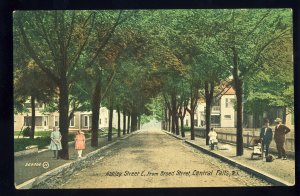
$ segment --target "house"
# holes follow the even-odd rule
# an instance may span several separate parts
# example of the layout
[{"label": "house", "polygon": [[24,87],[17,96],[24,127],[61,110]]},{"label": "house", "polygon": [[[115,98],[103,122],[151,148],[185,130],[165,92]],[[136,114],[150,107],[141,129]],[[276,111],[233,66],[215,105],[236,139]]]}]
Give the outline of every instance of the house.
[{"label": "house", "polygon": [[[47,130],[51,130],[55,127],[59,126],[59,112],[44,112],[45,105],[43,104],[36,103],[35,120],[35,130],[40,131]],[[80,129],[83,130],[91,130],[92,124],[92,112],[88,111],[84,112],[75,112],[74,117],[70,120],[69,129],[71,131],[75,131]],[[28,113],[16,114],[14,117],[14,131],[20,131],[24,127],[31,126],[31,106],[30,102],[26,102],[24,106],[28,109]],[[109,110],[105,107],[100,107],[99,128],[108,127],[109,121]],[[117,127],[118,117],[117,113],[114,109],[113,116],[113,121],[112,126],[116,128]],[[121,112],[120,122],[121,120],[121,129],[123,129],[123,116]]]},{"label": "house", "polygon": [[[236,112],[234,108],[234,103],[236,99],[234,90],[231,86],[230,88],[225,88],[221,94],[221,96],[214,100],[214,102],[211,111],[211,126],[214,127],[236,127]],[[199,99],[195,113],[194,120],[195,127],[201,127],[205,126],[205,114],[206,104],[204,99]],[[190,122],[190,117],[188,112],[184,118],[185,126],[189,126]]]},{"label": "house", "polygon": [[[237,119],[237,115],[234,107],[236,100],[235,90],[231,87],[229,88],[224,88],[221,96],[215,99],[211,110],[211,126],[213,127],[232,128],[236,127]],[[287,114],[284,118],[284,114],[286,113],[282,107],[271,107],[257,118],[256,119],[253,115],[244,113],[243,116],[243,126],[246,128],[258,128],[263,126],[263,119],[267,117],[270,121],[270,125],[274,125],[274,120],[278,117],[285,120],[284,124],[294,130],[294,114],[287,112]],[[205,127],[205,114],[206,104],[204,99],[199,99],[197,107],[195,112],[194,121],[195,127]],[[190,117],[188,112],[184,119],[184,126],[190,126]]]}]

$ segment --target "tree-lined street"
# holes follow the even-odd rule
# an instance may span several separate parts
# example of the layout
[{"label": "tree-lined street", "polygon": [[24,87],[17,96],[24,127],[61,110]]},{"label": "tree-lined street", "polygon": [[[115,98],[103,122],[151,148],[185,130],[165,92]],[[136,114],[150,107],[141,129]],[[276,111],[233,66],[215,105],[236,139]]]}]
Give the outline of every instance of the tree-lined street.
[{"label": "tree-lined street", "polygon": [[[195,127],[203,126],[206,148],[209,144],[208,134],[212,127],[217,126],[222,129],[231,128],[235,139],[235,156],[244,158],[243,128],[253,128],[253,139],[255,129],[264,125],[262,121],[268,118],[272,127],[276,118],[280,117],[285,125],[287,115],[291,116],[289,122],[294,124],[293,22],[291,9],[171,9],[167,10],[83,10],[17,11],[13,12],[14,98],[14,113],[21,114],[30,137],[35,141],[36,112],[36,104],[44,105],[39,112],[40,123],[44,129],[58,128],[62,136],[61,140],[62,148],[59,152],[60,162],[72,162],[74,148],[68,144],[70,129],[77,131],[82,129],[85,121],[84,131],[91,133],[91,141],[87,143],[88,153],[103,146],[99,139],[101,120],[101,112],[108,111],[103,121],[107,122],[107,142],[113,141],[113,127],[116,131],[116,137],[120,138],[143,128],[143,130],[105,150],[106,155],[97,161],[94,165],[71,176],[66,183],[57,185],[57,188],[110,188],[133,187],[175,187],[246,186],[266,186],[271,185],[230,166],[221,161],[206,154],[194,151],[181,142],[165,134],[161,129],[178,136],[196,141]],[[230,90],[232,94],[221,103],[222,98]],[[220,123],[212,123],[213,119],[218,119]],[[217,106],[219,114],[212,109]],[[232,124],[221,123],[227,120]],[[27,108],[30,100],[31,109]],[[57,116],[51,116],[55,111]]]},{"label": "tree-lined street", "polygon": [[[225,88],[233,87],[236,97],[234,105],[237,114],[236,130],[237,156],[243,156],[243,118],[245,114],[253,115],[258,123],[262,124],[263,113],[278,108],[284,111],[280,114],[285,122],[286,115],[294,112],[293,85],[292,11],[288,9],[240,9],[192,10],[138,10],[76,11],[18,11],[14,13],[14,60],[15,112],[23,112],[22,104],[31,96],[32,106],[32,128],[31,137],[34,137],[34,103],[37,101],[48,105],[46,111],[59,111],[59,125],[62,136],[62,149],[60,158],[69,159],[67,140],[69,125],[75,111],[92,111],[92,146],[97,147],[100,105],[107,107],[111,113],[115,110],[124,115],[128,125],[127,132],[137,130],[143,120],[152,113],[156,115],[157,119],[163,121],[163,128],[184,137],[183,120],[187,113],[191,116],[190,123],[191,139],[194,140],[194,115],[199,100],[205,100],[205,115],[206,136],[210,130],[212,105],[217,102]],[[111,141],[112,125],[112,116],[111,114],[108,138]],[[43,77],[43,84],[37,80],[39,76]],[[118,127],[119,136],[121,131],[119,122]],[[30,86],[24,81],[30,81]],[[269,113],[270,118],[275,118]]]}]

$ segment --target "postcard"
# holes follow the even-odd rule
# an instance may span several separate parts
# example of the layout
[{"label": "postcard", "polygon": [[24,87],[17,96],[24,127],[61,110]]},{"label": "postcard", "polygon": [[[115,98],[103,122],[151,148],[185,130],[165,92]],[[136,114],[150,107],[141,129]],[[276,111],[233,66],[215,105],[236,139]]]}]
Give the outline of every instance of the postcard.
[{"label": "postcard", "polygon": [[293,49],[293,10],[288,8],[280,9],[265,8],[261,9],[126,9],[116,10],[17,10],[13,12],[14,147],[14,181],[16,189],[81,189],[142,188],[245,187],[295,186],[294,70]]}]

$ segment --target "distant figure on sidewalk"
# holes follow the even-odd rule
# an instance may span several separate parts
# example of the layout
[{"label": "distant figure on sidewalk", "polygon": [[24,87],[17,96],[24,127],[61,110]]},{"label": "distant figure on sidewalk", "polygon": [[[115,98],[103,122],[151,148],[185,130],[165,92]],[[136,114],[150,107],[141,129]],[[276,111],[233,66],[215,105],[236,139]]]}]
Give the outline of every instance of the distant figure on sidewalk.
[{"label": "distant figure on sidewalk", "polygon": [[283,158],[281,159],[285,160],[287,159],[285,149],[284,150],[285,135],[290,132],[290,129],[286,126],[280,123],[283,121],[279,118],[276,118],[275,122],[278,124],[275,127],[275,131],[274,138],[276,145],[278,153],[278,159]]},{"label": "distant figure on sidewalk", "polygon": [[85,148],[85,138],[84,133],[80,130],[79,130],[76,135],[75,138],[75,149],[77,150],[78,154],[78,158],[81,158],[82,156],[82,150],[86,149]]},{"label": "distant figure on sidewalk", "polygon": [[61,140],[62,137],[60,132],[59,132],[58,128],[54,127],[53,126],[53,131],[51,133],[51,137],[50,135],[51,141],[49,148],[51,150],[53,150],[54,154],[54,155],[53,159],[54,158],[58,159],[58,151],[62,149]]},{"label": "distant figure on sidewalk", "polygon": [[209,141],[211,148],[211,150],[214,150],[214,146],[218,144],[217,135],[218,134],[214,131],[214,127],[213,129],[212,127],[208,135],[209,137]]},{"label": "distant figure on sidewalk", "polygon": [[262,141],[262,151],[263,153],[265,149],[266,150],[265,157],[269,156],[268,155],[269,150],[269,146],[272,140],[273,134],[272,130],[269,126],[269,120],[267,119],[265,119],[264,123],[264,127],[261,128],[260,137],[260,138]]}]

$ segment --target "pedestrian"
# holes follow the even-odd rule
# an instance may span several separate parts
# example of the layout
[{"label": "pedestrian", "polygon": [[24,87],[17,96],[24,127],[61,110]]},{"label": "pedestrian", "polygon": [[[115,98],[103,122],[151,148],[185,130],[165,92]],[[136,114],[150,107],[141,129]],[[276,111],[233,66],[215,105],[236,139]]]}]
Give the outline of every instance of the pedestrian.
[{"label": "pedestrian", "polygon": [[58,151],[62,149],[61,140],[62,137],[60,131],[59,133],[59,128],[53,127],[53,131],[51,133],[51,137],[50,135],[51,140],[50,144],[49,149],[53,151],[54,155],[53,159],[54,158],[59,159],[58,155]]},{"label": "pedestrian", "polygon": [[266,119],[265,118],[264,125],[261,129],[260,136],[260,138],[262,142],[262,152],[266,151],[265,156],[266,157],[268,156],[269,150],[269,146],[272,140],[273,134],[272,130],[269,126],[269,121],[270,120]]},{"label": "pedestrian", "polygon": [[279,118],[277,118],[276,117],[275,122],[277,125],[275,127],[275,131],[274,138],[276,145],[278,153],[278,155],[277,159],[283,158],[281,159],[285,160],[287,159],[286,153],[284,148],[285,136],[286,134],[290,132],[290,129],[286,126],[280,123],[283,121]]},{"label": "pedestrian", "polygon": [[78,154],[78,158],[81,158],[82,156],[82,150],[86,149],[85,148],[85,140],[84,131],[83,133],[80,129],[78,132],[77,130],[77,133],[75,137],[75,149],[77,150]]},{"label": "pedestrian", "polygon": [[215,128],[211,128],[211,129],[208,135],[209,137],[209,141],[211,149],[212,150],[214,150],[214,146],[217,145],[218,141],[217,138],[217,134],[214,129]]}]

